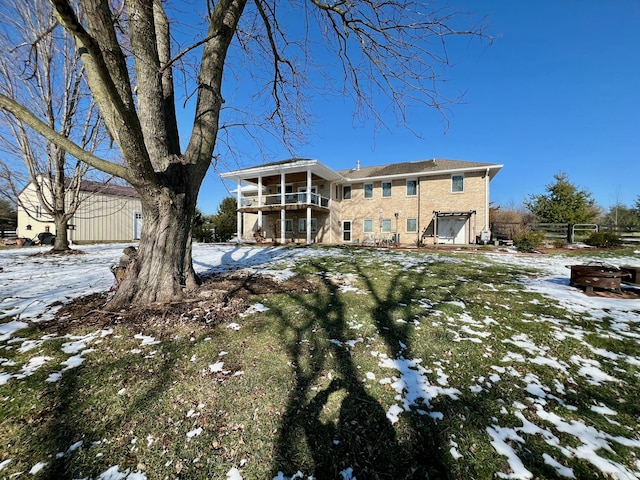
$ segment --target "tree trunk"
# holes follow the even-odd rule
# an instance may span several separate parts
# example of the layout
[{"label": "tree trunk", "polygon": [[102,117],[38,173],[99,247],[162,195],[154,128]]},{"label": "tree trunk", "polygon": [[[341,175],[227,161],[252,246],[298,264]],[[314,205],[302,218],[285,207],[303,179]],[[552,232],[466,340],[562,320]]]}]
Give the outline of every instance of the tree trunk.
[{"label": "tree trunk", "polygon": [[142,196],[142,209],[143,223],[139,250],[136,258],[127,269],[127,274],[114,296],[107,304],[108,309],[117,309],[129,305],[147,305],[153,303],[166,303],[182,299],[186,291],[194,288],[199,285],[200,281],[192,266],[191,244],[191,225],[195,212],[197,196],[187,193],[174,193],[178,191],[186,191],[174,187],[159,188],[153,192]]},{"label": "tree trunk", "polygon": [[67,229],[67,220],[62,218],[54,218],[56,234],[53,249],[56,252],[61,251],[65,251],[69,250],[68,234]]}]

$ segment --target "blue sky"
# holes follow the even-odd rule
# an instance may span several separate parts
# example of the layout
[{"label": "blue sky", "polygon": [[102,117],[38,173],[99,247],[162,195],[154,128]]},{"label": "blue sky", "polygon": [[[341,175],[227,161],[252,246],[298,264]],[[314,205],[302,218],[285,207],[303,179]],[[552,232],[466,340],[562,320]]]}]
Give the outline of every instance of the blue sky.
[{"label": "blue sky", "polygon": [[[449,50],[455,66],[446,73],[448,92],[465,92],[464,102],[451,107],[449,114],[450,125],[446,132],[438,114],[417,108],[410,111],[409,125],[419,136],[395,126],[395,120],[390,119],[389,130],[375,130],[368,124],[358,128],[353,126],[352,103],[336,97],[312,100],[314,126],[307,143],[296,152],[297,156],[317,159],[335,169],[350,168],[360,159],[362,166],[435,158],[445,158],[503,164],[503,168],[491,183],[491,201],[502,206],[519,205],[528,195],[543,193],[555,174],[564,172],[575,185],[590,191],[597,204],[606,207],[618,202],[631,207],[640,193],[640,0],[487,0],[479,1],[449,0],[445,4],[474,13],[474,17],[487,17],[488,34],[495,38],[493,44],[459,41]],[[215,213],[221,200],[230,194],[212,169],[207,175],[199,196],[199,208],[206,214]],[[264,161],[259,152],[250,152],[237,161],[236,168],[256,165]],[[286,149],[271,143],[268,159],[273,161],[291,157]]]}]

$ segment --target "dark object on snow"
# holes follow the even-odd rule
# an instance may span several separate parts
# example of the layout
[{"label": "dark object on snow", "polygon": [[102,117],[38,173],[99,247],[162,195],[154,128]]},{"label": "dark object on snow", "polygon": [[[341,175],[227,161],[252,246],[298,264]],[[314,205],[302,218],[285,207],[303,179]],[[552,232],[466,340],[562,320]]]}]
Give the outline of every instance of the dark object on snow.
[{"label": "dark object on snow", "polygon": [[55,241],[55,235],[49,232],[43,232],[38,234],[38,240],[41,245],[53,245]]},{"label": "dark object on snow", "polygon": [[115,288],[119,287],[121,283],[125,278],[129,267],[133,265],[137,259],[138,253],[135,247],[129,246],[123,250],[123,254],[120,259],[119,263],[116,265],[112,265],[110,268],[115,278],[116,282]]},{"label": "dark object on snow", "polygon": [[566,267],[571,269],[570,285],[575,285],[584,286],[589,294],[595,288],[620,290],[622,279],[631,275],[617,267],[603,263],[591,263],[586,265],[572,265]]},{"label": "dark object on snow", "polygon": [[629,277],[622,280],[623,283],[631,285],[640,285],[640,267],[634,266],[620,266],[621,270],[628,273]]}]

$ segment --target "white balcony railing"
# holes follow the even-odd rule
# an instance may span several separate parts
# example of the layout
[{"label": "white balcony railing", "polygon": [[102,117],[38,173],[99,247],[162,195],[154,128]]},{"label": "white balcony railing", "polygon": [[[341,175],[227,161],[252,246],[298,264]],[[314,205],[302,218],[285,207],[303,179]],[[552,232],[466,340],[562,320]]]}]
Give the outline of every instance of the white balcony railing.
[{"label": "white balcony railing", "polygon": [[[313,193],[310,196],[310,202],[307,202],[307,193],[303,192],[297,193],[285,193],[284,198],[284,205],[314,205],[324,207],[328,207],[329,203],[329,199],[320,195]],[[241,197],[240,202],[240,208],[266,206],[273,206],[282,205],[282,194],[275,194],[263,195],[261,199],[257,196]]]}]

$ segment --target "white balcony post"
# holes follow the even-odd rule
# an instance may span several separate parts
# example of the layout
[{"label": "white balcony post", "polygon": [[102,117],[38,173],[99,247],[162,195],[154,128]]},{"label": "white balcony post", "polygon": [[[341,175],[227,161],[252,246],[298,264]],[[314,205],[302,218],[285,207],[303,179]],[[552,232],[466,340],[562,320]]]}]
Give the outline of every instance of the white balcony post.
[{"label": "white balcony post", "polygon": [[281,174],[281,188],[280,186],[281,194],[281,206],[283,206],[284,208],[285,202],[285,174],[283,171]]},{"label": "white balcony post", "polygon": [[241,181],[242,180],[238,179],[237,186],[237,237],[239,242],[242,237],[242,214],[240,210],[242,206],[241,187]]},{"label": "white balcony post", "polygon": [[307,203],[306,216],[307,217],[306,222],[306,241],[307,245],[311,243],[311,211],[312,213],[311,206],[311,184],[312,178],[311,171],[307,169],[307,192],[306,199]]},{"label": "white balcony post", "polygon": [[258,176],[258,208],[259,206],[258,215],[258,228],[262,231],[263,222],[262,213],[262,197],[263,193],[262,176]]},{"label": "white balcony post", "polygon": [[286,187],[285,186],[285,174],[283,171],[281,174],[281,216],[280,214],[281,220],[281,228],[280,243],[283,244],[285,243],[286,218],[285,213],[285,195],[286,197],[285,191]]}]

